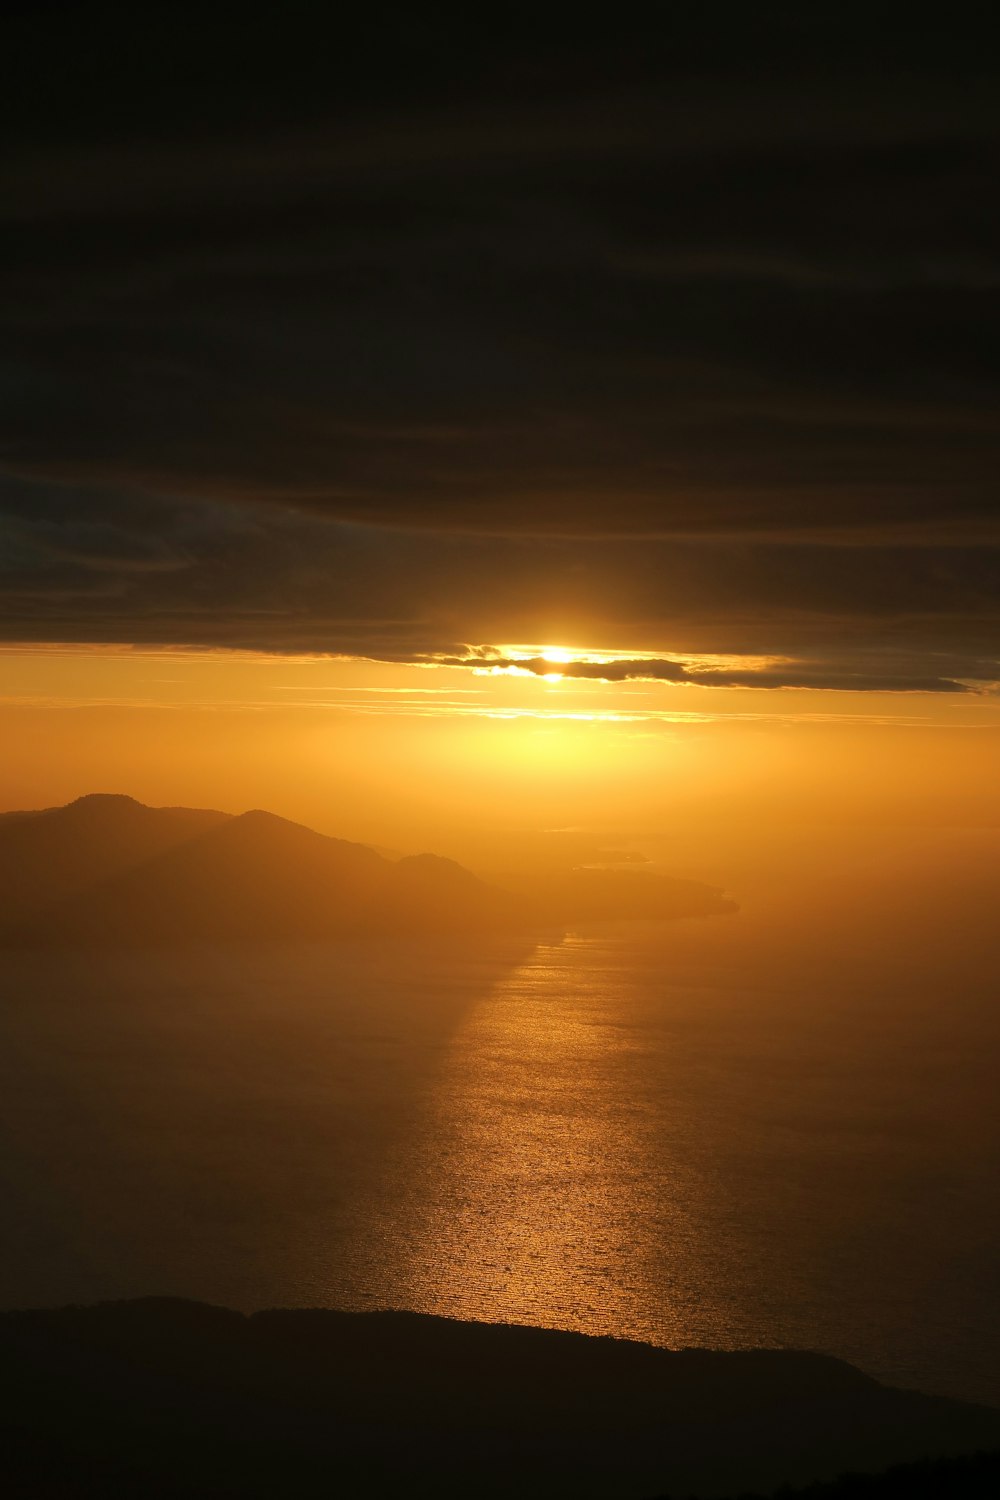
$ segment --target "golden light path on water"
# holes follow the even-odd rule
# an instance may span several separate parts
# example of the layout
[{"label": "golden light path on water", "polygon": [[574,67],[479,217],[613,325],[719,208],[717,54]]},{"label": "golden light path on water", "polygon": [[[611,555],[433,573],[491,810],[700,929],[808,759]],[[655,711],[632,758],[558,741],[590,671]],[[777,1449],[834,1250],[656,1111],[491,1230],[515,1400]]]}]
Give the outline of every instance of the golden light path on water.
[{"label": "golden light path on water", "polygon": [[[689,1304],[701,1239],[689,1202],[697,1187],[689,1154],[664,1152],[664,1100],[646,1097],[654,1039],[614,1014],[622,972],[598,940],[574,937],[541,947],[461,1020],[405,1150],[384,1196],[395,1208],[378,1235],[391,1266],[387,1279],[401,1305],[455,1317],[519,1322],[624,1336],[654,1336],[662,1343],[689,1342],[694,1321],[710,1339],[713,1331]],[[664,1285],[663,1247],[667,1246],[678,1285]],[[707,1320],[719,1340],[726,1341],[725,1314]]]},{"label": "golden light path on water", "polygon": [[[994,1089],[997,1025],[990,995],[953,924],[980,922],[965,897],[945,916],[922,910],[920,953],[885,944],[886,926],[911,920],[861,896],[839,909],[832,890],[824,918],[807,922],[788,892],[734,921],[687,922],[660,929],[576,933],[524,955],[458,1010],[400,1130],[386,1145],[372,1179],[344,1209],[336,1241],[296,1282],[296,1300],[339,1306],[393,1306],[453,1317],[560,1327],[671,1346],[812,1348],[838,1354],[883,1379],[989,1400],[997,1389],[992,1346],[972,1313],[995,1278],[986,1248],[996,1230]],[[876,867],[873,883],[884,890],[887,871]]]}]

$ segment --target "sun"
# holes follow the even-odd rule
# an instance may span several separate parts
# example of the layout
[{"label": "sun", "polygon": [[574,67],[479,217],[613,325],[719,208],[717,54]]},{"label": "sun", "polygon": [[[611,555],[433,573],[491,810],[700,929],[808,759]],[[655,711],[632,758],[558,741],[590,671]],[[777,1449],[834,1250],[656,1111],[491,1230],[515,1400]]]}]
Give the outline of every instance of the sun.
[{"label": "sun", "polygon": [[[573,658],[573,653],[565,648],[554,646],[544,646],[542,650],[542,656],[545,663],[556,667],[569,663]],[[557,670],[553,671],[542,674],[542,679],[547,682],[552,683],[563,680],[564,674]]]}]

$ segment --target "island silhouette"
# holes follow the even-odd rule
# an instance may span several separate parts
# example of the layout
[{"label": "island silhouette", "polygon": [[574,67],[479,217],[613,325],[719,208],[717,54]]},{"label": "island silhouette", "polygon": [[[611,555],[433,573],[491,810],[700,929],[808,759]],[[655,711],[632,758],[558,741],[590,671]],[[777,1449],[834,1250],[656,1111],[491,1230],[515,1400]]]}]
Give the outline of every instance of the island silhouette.
[{"label": "island silhouette", "polygon": [[365,845],[330,837],[260,809],[238,815],[186,808],[152,808],[120,794],[91,794],[59,808],[0,814],[0,941],[9,946],[325,939],[348,935],[461,933],[627,917],[670,918],[719,914],[736,909],[721,891],[701,883],[636,872],[574,870],[499,887],[450,859],[426,853],[391,859]]}]

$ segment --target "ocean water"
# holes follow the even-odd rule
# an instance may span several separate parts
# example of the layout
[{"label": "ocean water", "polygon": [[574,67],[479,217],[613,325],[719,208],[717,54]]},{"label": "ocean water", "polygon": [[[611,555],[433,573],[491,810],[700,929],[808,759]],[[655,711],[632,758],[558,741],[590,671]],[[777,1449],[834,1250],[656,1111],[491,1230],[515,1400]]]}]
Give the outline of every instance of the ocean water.
[{"label": "ocean water", "polygon": [[783,1346],[826,1350],[896,1383],[1000,1404],[1000,1114],[996,1103],[1000,1034],[990,953],[992,909],[974,880],[951,901],[877,902],[884,870],[847,892],[795,904],[791,887],[752,899],[736,917],[580,930],[531,943],[362,945],[63,956],[7,953],[0,960],[0,1306],[48,1305],[151,1293],[183,1295],[248,1309],[271,1305],[384,1306],[641,1338],[669,1346]]}]

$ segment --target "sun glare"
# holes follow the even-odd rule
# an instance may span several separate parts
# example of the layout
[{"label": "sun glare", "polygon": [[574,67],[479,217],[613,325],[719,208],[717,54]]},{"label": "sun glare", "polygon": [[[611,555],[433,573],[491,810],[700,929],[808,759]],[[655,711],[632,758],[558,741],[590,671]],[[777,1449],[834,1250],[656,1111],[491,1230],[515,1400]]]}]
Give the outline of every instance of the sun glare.
[{"label": "sun glare", "polygon": [[[555,668],[567,664],[573,660],[574,653],[565,648],[553,646],[542,647],[542,656],[546,664],[550,664]],[[558,670],[542,673],[542,680],[548,683],[553,683],[562,681],[565,674]]]}]

